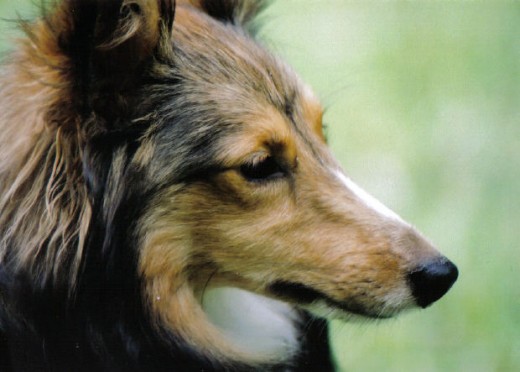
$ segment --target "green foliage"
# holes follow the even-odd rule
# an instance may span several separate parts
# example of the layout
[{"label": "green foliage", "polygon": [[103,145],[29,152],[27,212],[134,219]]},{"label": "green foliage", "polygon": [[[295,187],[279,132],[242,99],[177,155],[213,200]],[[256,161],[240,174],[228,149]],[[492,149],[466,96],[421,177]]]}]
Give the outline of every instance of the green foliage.
[{"label": "green foliage", "polygon": [[17,22],[20,19],[32,18],[37,8],[31,0],[0,0],[0,56],[4,55],[6,51],[8,51],[14,41],[20,34],[18,27]]},{"label": "green foliage", "polygon": [[[520,371],[520,196],[520,11],[519,2],[427,1],[397,1],[277,0],[267,12],[262,33],[266,43],[286,58],[321,97],[328,108],[325,119],[332,148],[352,177],[421,230],[460,267],[460,278],[448,295],[431,308],[377,324],[333,324],[334,349],[342,369],[355,371]],[[29,1],[0,0],[0,16],[13,19],[15,8],[24,15],[30,14]],[[0,32],[3,40],[11,24],[2,21]],[[6,43],[0,43],[0,50],[6,50]]]}]

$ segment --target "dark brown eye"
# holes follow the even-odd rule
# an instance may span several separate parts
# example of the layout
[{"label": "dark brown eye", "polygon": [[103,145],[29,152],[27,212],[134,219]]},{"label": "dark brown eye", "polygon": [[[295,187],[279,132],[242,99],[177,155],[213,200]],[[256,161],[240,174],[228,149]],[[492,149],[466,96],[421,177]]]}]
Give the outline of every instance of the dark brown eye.
[{"label": "dark brown eye", "polygon": [[243,177],[247,180],[251,182],[258,182],[280,178],[285,176],[283,170],[273,157],[268,156],[255,163],[251,163],[245,164],[240,167],[240,171]]}]

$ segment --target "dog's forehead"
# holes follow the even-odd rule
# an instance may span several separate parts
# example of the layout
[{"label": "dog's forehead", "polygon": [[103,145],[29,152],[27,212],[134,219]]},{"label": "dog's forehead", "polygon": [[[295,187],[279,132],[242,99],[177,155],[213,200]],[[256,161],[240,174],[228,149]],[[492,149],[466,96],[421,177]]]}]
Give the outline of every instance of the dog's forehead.
[{"label": "dog's forehead", "polygon": [[[210,104],[231,106],[229,100],[233,101],[235,108],[238,104],[244,109],[254,110],[257,105],[270,104],[280,111],[290,114],[295,110],[295,105],[300,101],[316,101],[309,89],[303,84],[291,68],[271,53],[239,26],[222,23],[190,7],[179,7],[174,27],[172,40],[174,48],[175,67],[186,83],[192,93],[197,90],[198,99],[208,98]],[[225,114],[229,111],[225,110],[219,114]]]},{"label": "dog's forehead", "polygon": [[[168,118],[158,140],[163,146],[165,155],[174,151],[170,143],[181,143],[185,153],[183,164],[189,164],[189,169],[195,169],[199,166],[193,162],[202,157],[197,155],[201,151],[212,154],[215,161],[220,164],[234,164],[252,152],[262,150],[266,144],[283,147],[288,157],[293,159],[298,142],[304,147],[315,147],[321,134],[321,105],[310,88],[302,82],[292,69],[281,60],[269,52],[245,31],[238,26],[222,23],[193,8],[180,6],[177,13],[172,36],[173,51],[171,68],[173,84],[165,91],[161,85],[160,91],[170,96],[161,101],[167,103],[162,109]],[[296,137],[305,137],[306,141],[297,141]]]}]

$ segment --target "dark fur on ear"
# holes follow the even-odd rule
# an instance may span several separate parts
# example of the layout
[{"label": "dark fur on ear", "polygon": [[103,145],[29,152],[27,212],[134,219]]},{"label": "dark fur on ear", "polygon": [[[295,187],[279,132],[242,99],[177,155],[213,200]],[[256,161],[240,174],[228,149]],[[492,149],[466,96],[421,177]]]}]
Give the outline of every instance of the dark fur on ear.
[{"label": "dark fur on ear", "polygon": [[[137,77],[143,76],[143,70],[147,68],[153,57],[162,58],[170,53],[170,44],[160,40],[165,39],[169,41],[173,22],[174,0],[157,1],[141,0],[122,0],[117,1],[97,1],[95,7],[88,2],[76,2],[85,9],[73,10],[76,24],[80,25],[85,22],[92,22],[84,27],[80,27],[83,31],[73,35],[67,48],[88,63],[83,65],[79,59],[75,64],[81,68],[79,72],[87,86],[89,108],[110,122],[122,119],[121,112],[129,112],[128,107],[132,106],[131,92],[141,83]],[[78,46],[90,45],[91,50],[78,50]],[[93,11],[95,15],[94,23],[88,19]],[[79,43],[74,38],[82,38]],[[80,54],[90,53],[84,57]]]},{"label": "dark fur on ear", "polygon": [[52,112],[76,112],[84,117],[94,113],[110,122],[116,118],[121,121],[121,115],[131,107],[131,93],[141,82],[143,72],[155,58],[164,60],[171,52],[171,45],[165,41],[170,39],[174,16],[175,0],[69,0],[63,1],[47,10],[45,16],[36,23],[24,23],[22,27],[33,43],[29,45],[39,64],[45,64],[53,74],[48,80],[62,88],[60,99],[65,95],[70,97],[66,102],[69,106],[65,111],[62,104]]}]

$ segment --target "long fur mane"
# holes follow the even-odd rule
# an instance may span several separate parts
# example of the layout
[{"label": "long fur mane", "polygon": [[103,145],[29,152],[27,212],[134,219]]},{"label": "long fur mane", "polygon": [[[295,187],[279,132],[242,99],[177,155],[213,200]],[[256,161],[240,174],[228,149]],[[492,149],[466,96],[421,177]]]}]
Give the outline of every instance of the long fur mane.
[{"label": "long fur mane", "polygon": [[[57,46],[51,35],[41,36],[25,25],[28,37],[21,48],[8,58],[0,76],[0,133],[0,237],[0,260],[28,271],[43,281],[67,281],[70,286],[76,281],[91,212],[86,190],[81,171],[81,144],[83,135],[79,126],[79,115],[72,112],[72,107],[65,107],[70,93],[70,83],[64,79],[63,73],[68,67],[68,61],[51,49]],[[44,28],[43,23],[34,27]],[[9,247],[16,247],[16,251],[11,251]]]},{"label": "long fur mane", "polygon": [[[63,5],[44,10],[42,18],[36,22],[20,22],[27,38],[21,40],[19,48],[5,60],[0,80],[0,260],[28,271],[43,282],[49,281],[66,285],[73,289],[80,271],[84,247],[92,212],[83,170],[83,153],[87,140],[97,132],[106,130],[100,122],[107,119],[87,112],[108,96],[94,97],[83,95],[90,82],[78,80],[76,76],[90,73],[87,66],[78,65],[78,61],[96,47],[87,41],[87,35],[73,33],[75,27],[81,27],[81,22],[71,12],[73,6],[81,7],[81,1],[66,1]],[[245,26],[252,24],[255,17],[266,5],[267,1],[223,1],[179,0],[180,4],[187,2],[202,8],[215,18]],[[109,40],[102,41],[102,49],[113,50],[136,35],[143,26],[133,20],[118,26],[116,35]],[[118,112],[113,106],[129,107],[129,98],[120,94],[102,105]],[[167,53],[166,43],[162,43],[163,53]],[[15,253],[8,247],[16,247]]]},{"label": "long fur mane", "polygon": [[[34,22],[21,21],[20,25],[26,36],[18,42],[19,47],[4,61],[0,81],[0,235],[0,262],[9,262],[9,266],[23,270],[41,282],[65,285],[72,291],[78,279],[87,235],[92,217],[92,203],[88,190],[89,174],[85,172],[85,150],[89,141],[98,134],[109,132],[126,120],[131,98],[123,92],[136,83],[127,77],[143,69],[142,63],[158,42],[159,35],[168,33],[155,28],[172,28],[174,2],[161,2],[162,11],[168,14],[165,24],[154,26],[150,32],[146,21],[129,13],[118,19],[119,1],[110,1],[98,6],[85,1],[69,0],[50,5],[42,11],[42,17]],[[131,51],[136,61],[121,72],[122,81],[116,86],[112,83],[112,70],[120,67],[91,67],[103,58],[111,57],[110,63],[119,66]],[[95,24],[104,20],[108,25],[98,31]],[[166,52],[167,44],[165,40],[161,45]],[[121,7],[131,9],[132,3]]]}]

